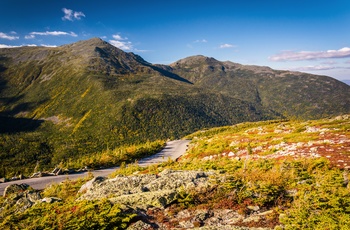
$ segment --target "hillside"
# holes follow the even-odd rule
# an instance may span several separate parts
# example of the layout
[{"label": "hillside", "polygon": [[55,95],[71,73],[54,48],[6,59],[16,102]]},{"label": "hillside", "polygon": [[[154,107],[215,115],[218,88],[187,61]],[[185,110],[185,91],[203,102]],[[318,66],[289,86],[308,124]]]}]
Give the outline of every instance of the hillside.
[{"label": "hillside", "polygon": [[235,124],[241,122],[267,120],[279,118],[295,118],[310,119],[342,114],[350,112],[350,86],[329,77],[274,70],[267,67],[247,66],[229,62],[221,62],[211,58],[196,56],[183,59],[168,66],[151,64],[133,53],[127,53],[97,38],[53,48],[41,47],[26,47],[0,50],[0,176],[31,173],[38,164],[42,170],[69,161],[78,162],[82,158],[109,149],[152,141],[178,138],[203,128]]},{"label": "hillside", "polygon": [[350,218],[350,188],[349,179],[350,157],[350,114],[326,119],[299,121],[276,120],[242,123],[234,125],[201,130],[186,136],[191,140],[186,154],[176,161],[171,160],[143,168],[136,164],[124,165],[108,177],[85,178],[77,181],[67,181],[49,186],[43,191],[36,191],[23,184],[9,186],[0,198],[0,227],[4,229],[23,228],[44,228],[48,226],[58,226],[57,229],[105,229],[239,229],[243,230],[302,229],[348,229]]}]

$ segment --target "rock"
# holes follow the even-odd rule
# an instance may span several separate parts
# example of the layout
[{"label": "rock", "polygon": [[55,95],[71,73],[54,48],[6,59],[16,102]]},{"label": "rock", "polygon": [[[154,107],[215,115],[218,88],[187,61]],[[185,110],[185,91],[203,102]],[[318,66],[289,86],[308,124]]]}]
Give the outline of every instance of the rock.
[{"label": "rock", "polygon": [[39,200],[41,200],[42,196],[41,198],[40,192],[33,191],[29,191],[25,193],[24,192],[24,196],[31,202],[34,203]]},{"label": "rock", "polygon": [[157,175],[149,175],[145,175],[129,176],[119,176],[113,179],[109,179],[101,177],[97,177],[89,181],[80,188],[79,192],[81,193],[85,192],[85,194],[79,198],[81,199],[90,199],[90,200],[103,198],[111,195],[116,196],[141,192],[148,191],[144,186],[157,178]]},{"label": "rock", "polygon": [[156,207],[163,208],[177,200],[179,194],[175,191],[169,190],[162,190],[164,191],[149,192],[139,193],[127,195],[124,195],[108,199],[113,203],[119,203],[130,206],[136,209],[136,208],[141,209],[146,209],[152,207]]},{"label": "rock", "polygon": [[264,216],[273,214],[275,212],[273,210],[270,210],[257,214],[259,216]]},{"label": "rock", "polygon": [[192,221],[188,220],[183,220],[185,221],[180,221],[179,223],[179,227],[182,228],[186,229],[190,229],[194,228],[194,223]]},{"label": "rock", "polygon": [[251,215],[253,216],[249,216],[249,217],[244,219],[243,222],[244,223],[255,222],[259,222],[260,221],[262,217],[257,215]]},{"label": "rock", "polygon": [[57,167],[53,169],[51,173],[56,174],[54,175],[59,175],[57,173],[62,170],[60,169],[62,168]]},{"label": "rock", "polygon": [[21,173],[18,177],[20,181],[21,180],[25,179],[27,178],[23,175]]},{"label": "rock", "polygon": [[219,226],[214,226],[216,227],[209,226],[205,226],[198,228],[194,228],[197,230],[273,230],[269,228],[265,228],[245,227],[241,227],[229,225],[221,225]]},{"label": "rock", "polygon": [[62,199],[55,197],[46,197],[42,199],[41,198],[40,202],[52,204],[52,203],[61,202],[62,202]]},{"label": "rock", "polygon": [[34,173],[29,177],[34,178],[40,177],[41,173],[42,172],[38,172]]},{"label": "rock", "polygon": [[5,177],[1,178],[0,179],[0,183],[4,183],[8,181]]},{"label": "rock", "polygon": [[199,186],[207,181],[207,176],[204,172],[198,171],[172,171],[169,173],[168,171],[165,175],[161,173],[159,175],[160,177],[155,180],[152,181],[146,185],[144,186],[147,187],[149,191],[156,191],[165,189],[168,190],[175,190],[180,188],[181,186],[185,189],[191,189],[196,187]]},{"label": "rock", "polygon": [[127,230],[142,230],[149,229],[149,230],[156,229],[150,224],[146,223],[141,220],[138,221],[128,227]]},{"label": "rock", "polygon": [[8,185],[5,189],[3,195],[4,197],[14,193],[18,193],[26,191],[30,186],[28,184],[24,184],[25,183],[21,184],[16,184]]},{"label": "rock", "polygon": [[11,181],[15,181],[20,179],[16,176],[14,177],[13,177],[9,179]]},{"label": "rock", "polygon": [[212,211],[211,217],[205,220],[205,226],[219,226],[231,224],[235,224],[238,222],[243,220],[244,218],[245,217],[232,210],[228,209],[217,209]]},{"label": "rock", "polygon": [[15,192],[5,195],[8,197],[4,203],[4,208],[5,206],[5,205],[14,206],[17,213],[18,212],[23,212],[27,209],[31,207],[38,201],[41,199],[40,193],[36,191],[32,191],[24,190],[26,191],[18,190]]},{"label": "rock", "polygon": [[259,210],[260,209],[259,206],[247,206],[247,210],[248,209],[252,211],[256,211],[255,212]]},{"label": "rock", "polygon": [[16,205],[16,212],[23,212],[27,209],[31,207],[33,204],[33,202],[32,202],[28,199],[25,197],[21,197],[23,198],[18,199],[15,205]]},{"label": "rock", "polygon": [[287,190],[285,191],[287,195],[292,196],[296,196],[298,191],[297,189],[289,189],[291,190]]},{"label": "rock", "polygon": [[79,189],[78,193],[84,193],[88,190],[91,190],[95,184],[98,184],[102,182],[107,178],[104,177],[96,177],[92,179],[86,183]]},{"label": "rock", "polygon": [[202,171],[181,171],[165,170],[157,175],[152,175],[146,174],[127,176],[118,176],[112,179],[102,178],[97,177],[89,181],[80,188],[79,193],[85,193],[77,200],[82,200],[86,199],[90,200],[108,198],[113,202],[123,204],[142,209],[149,207],[164,207],[170,204],[176,200],[180,191],[187,190],[193,190],[206,188],[210,186],[208,176],[214,172],[206,173]]},{"label": "rock", "polygon": [[50,176],[55,176],[55,174],[54,173],[44,172],[35,172],[37,173],[33,173],[31,177],[32,178],[36,178]]},{"label": "rock", "polygon": [[31,191],[26,191],[20,199],[18,199],[15,205],[16,205],[16,211],[19,212],[23,212],[27,209],[31,207],[38,201],[41,199],[40,193],[39,192]]}]

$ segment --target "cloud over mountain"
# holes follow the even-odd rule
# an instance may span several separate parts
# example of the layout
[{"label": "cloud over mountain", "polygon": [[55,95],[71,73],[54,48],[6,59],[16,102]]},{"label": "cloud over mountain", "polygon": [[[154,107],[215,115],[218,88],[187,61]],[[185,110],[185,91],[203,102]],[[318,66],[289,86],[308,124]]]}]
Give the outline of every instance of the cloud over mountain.
[{"label": "cloud over mountain", "polygon": [[274,61],[291,61],[312,60],[320,59],[335,58],[343,58],[350,57],[350,49],[349,47],[345,47],[338,50],[317,51],[302,51],[298,52],[290,51],[285,51],[275,55],[269,57],[269,60]]},{"label": "cloud over mountain", "polygon": [[111,40],[109,40],[110,44],[111,44],[116,47],[123,50],[131,50],[133,49],[133,45],[132,42],[128,41],[128,38],[126,37],[124,38],[118,34],[116,34],[112,36],[114,38]]},{"label": "cloud over mountain", "polygon": [[68,36],[77,37],[78,35],[76,33],[72,32],[56,31],[47,31],[43,32],[32,32],[28,35],[25,36],[25,39],[34,39],[36,35],[43,36]]}]

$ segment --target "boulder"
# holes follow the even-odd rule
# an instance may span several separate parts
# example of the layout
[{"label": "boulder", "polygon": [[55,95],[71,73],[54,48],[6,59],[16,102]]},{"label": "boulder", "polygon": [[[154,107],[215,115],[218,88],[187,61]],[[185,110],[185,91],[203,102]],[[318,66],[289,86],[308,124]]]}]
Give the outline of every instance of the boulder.
[{"label": "boulder", "polygon": [[46,197],[42,199],[41,198],[40,202],[52,204],[52,203],[61,202],[62,202],[62,199],[55,197]]},{"label": "boulder", "polygon": [[4,203],[4,207],[7,206],[14,206],[15,210],[15,212],[23,212],[27,209],[33,206],[36,202],[40,200],[41,198],[40,192],[27,190],[29,186],[25,184],[17,185],[10,185],[6,187],[4,194],[7,198]]},{"label": "boulder", "polygon": [[144,222],[141,220],[138,221],[128,227],[127,230],[141,230],[150,229],[154,229],[152,225]]},{"label": "boulder", "polygon": [[113,203],[122,204],[127,205],[135,209],[146,209],[151,207],[155,207],[162,208],[172,203],[178,199],[178,192],[171,190],[161,190],[163,191],[149,192],[139,193],[127,195],[124,195],[108,199]]},{"label": "boulder", "polygon": [[8,185],[5,189],[3,195],[4,197],[14,193],[20,193],[26,191],[30,186],[28,184],[24,184],[25,183],[21,184],[16,184]]},{"label": "boulder", "polygon": [[79,193],[84,193],[77,200],[93,200],[97,199],[108,198],[113,202],[131,206],[131,207],[143,209],[150,207],[164,207],[172,203],[179,197],[179,193],[184,191],[195,190],[209,187],[210,185],[208,176],[214,173],[209,173],[201,171],[181,171],[165,170],[157,175],[146,174],[127,176],[118,176],[112,179],[97,177],[89,181],[80,188]]},{"label": "boulder", "polygon": [[1,178],[0,179],[0,183],[4,183],[8,181],[5,177]]},{"label": "boulder", "polygon": [[80,188],[79,192],[81,193],[86,192],[80,199],[91,199],[89,200],[104,198],[110,196],[117,196],[142,192],[147,190],[145,187],[146,185],[156,179],[158,177],[155,175],[151,175],[145,174],[147,175],[129,176],[118,176],[112,179],[108,179],[101,177],[97,177],[89,181]]}]

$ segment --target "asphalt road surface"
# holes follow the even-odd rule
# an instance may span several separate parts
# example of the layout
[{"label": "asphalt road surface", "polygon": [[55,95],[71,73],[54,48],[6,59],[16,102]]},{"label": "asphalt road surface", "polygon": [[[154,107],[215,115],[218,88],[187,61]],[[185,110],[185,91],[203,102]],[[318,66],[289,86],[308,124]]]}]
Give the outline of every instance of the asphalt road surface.
[{"label": "asphalt road surface", "polygon": [[[190,141],[188,140],[176,140],[174,141],[167,142],[166,146],[163,150],[156,154],[152,156],[139,160],[138,164],[143,167],[167,161],[169,158],[175,160],[185,153],[187,149],[187,146]],[[20,184],[24,183],[29,185],[35,189],[43,189],[50,184],[59,183],[67,179],[74,180],[83,177],[87,176],[88,172],[78,173],[74,174],[53,176],[27,179],[7,182],[5,183],[0,183],[0,194],[3,194],[4,190],[8,185],[13,184]],[[91,171],[95,177],[100,176],[106,176],[110,174],[120,167],[113,167],[111,168]]]}]

